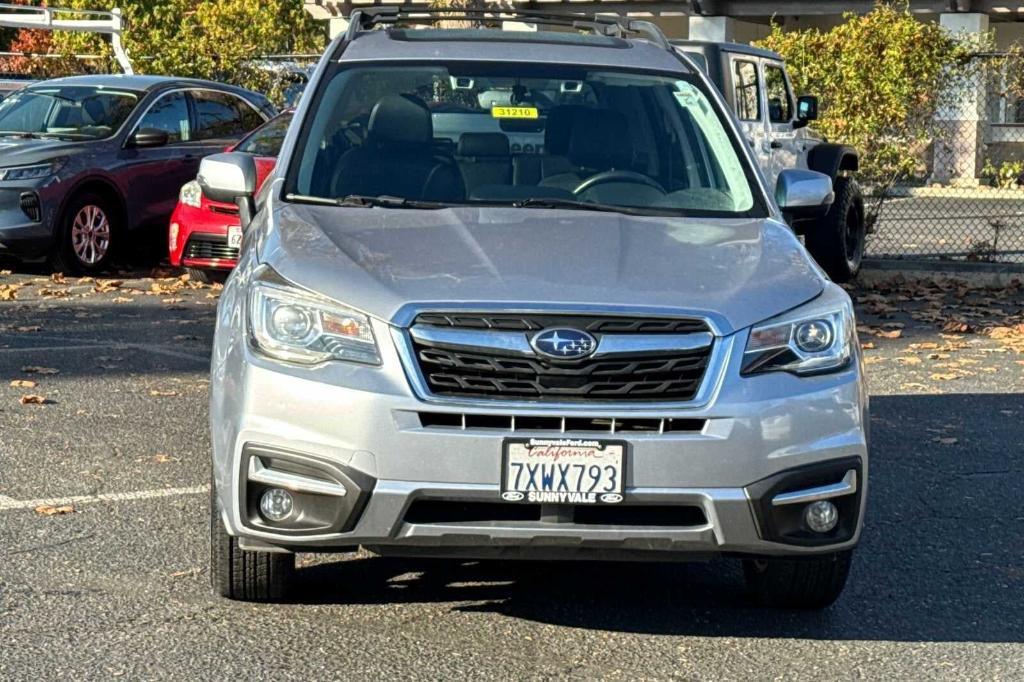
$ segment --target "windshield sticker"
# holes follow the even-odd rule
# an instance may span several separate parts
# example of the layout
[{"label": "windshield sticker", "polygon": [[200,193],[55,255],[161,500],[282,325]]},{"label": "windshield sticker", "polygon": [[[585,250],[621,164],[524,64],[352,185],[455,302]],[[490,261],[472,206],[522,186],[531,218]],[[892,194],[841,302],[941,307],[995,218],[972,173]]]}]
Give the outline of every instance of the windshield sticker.
[{"label": "windshield sticker", "polygon": [[534,107],[496,106],[491,109],[492,118],[501,119],[537,119],[539,116],[538,108]]}]

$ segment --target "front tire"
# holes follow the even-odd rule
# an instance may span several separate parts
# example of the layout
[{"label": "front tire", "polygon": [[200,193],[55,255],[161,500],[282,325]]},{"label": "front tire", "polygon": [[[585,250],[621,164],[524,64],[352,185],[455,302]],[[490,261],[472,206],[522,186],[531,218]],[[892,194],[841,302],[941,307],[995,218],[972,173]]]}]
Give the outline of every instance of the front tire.
[{"label": "front tire", "polygon": [[768,558],[761,560],[743,560],[745,579],[754,599],[759,605],[768,607],[798,609],[822,609],[832,604],[842,592],[848,578],[852,557],[852,550],[818,557],[793,559]]},{"label": "front tire", "polygon": [[240,549],[237,538],[228,534],[224,526],[219,512],[215,484],[211,481],[210,525],[211,533],[211,551],[210,572],[212,589],[222,597],[235,600],[258,602],[280,601],[290,595],[295,577],[295,563],[293,554],[258,552]]},{"label": "front tire", "polygon": [[824,217],[805,233],[805,243],[810,253],[833,281],[840,283],[848,282],[856,276],[861,266],[865,248],[866,236],[863,197],[860,187],[853,177],[839,177],[834,180],[833,186],[835,197],[833,203]]},{"label": "front tire", "polygon": [[114,252],[119,236],[112,205],[103,197],[90,192],[82,192],[71,199],[60,217],[56,244],[49,258],[50,265],[54,271],[74,275],[99,273],[107,269]]}]

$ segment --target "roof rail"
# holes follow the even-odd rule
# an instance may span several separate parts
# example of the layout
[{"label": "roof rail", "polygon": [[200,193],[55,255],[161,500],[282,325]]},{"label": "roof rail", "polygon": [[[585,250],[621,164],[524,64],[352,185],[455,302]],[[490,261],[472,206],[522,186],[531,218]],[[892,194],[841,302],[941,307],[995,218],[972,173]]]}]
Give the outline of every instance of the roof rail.
[{"label": "roof rail", "polygon": [[120,10],[116,8],[106,11],[25,5],[6,3],[0,3],[0,26],[6,27],[110,34],[111,44],[116,59],[126,74],[133,74],[133,68],[121,41],[121,35],[126,26],[124,18]]},{"label": "roof rail", "polygon": [[346,41],[352,41],[360,31],[370,30],[379,25],[416,24],[438,23],[444,21],[473,21],[492,23],[516,21],[547,26],[560,26],[610,37],[624,38],[630,33],[639,35],[670,52],[673,48],[660,28],[654,22],[609,14],[586,15],[578,14],[559,14],[511,8],[481,9],[450,9],[430,7],[371,6],[353,10],[349,18],[349,26],[346,33]]}]

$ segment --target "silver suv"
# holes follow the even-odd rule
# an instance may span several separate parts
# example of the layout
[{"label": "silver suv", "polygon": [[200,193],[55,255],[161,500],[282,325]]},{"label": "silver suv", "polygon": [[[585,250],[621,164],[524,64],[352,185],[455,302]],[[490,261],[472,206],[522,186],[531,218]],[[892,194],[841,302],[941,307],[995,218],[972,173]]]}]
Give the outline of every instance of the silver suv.
[{"label": "silver suv", "polygon": [[218,593],[241,600],[281,599],[295,580],[294,552],[368,549],[384,555],[526,559],[683,560],[725,556],[743,559],[751,589],[762,604],[821,608],[835,600],[844,585],[862,524],[867,466],[867,402],[850,298],[822,273],[781,218],[781,211],[822,211],[832,199],[829,177],[807,170],[784,170],[770,191],[722,98],[702,73],[646,22],[622,19],[575,20],[518,13],[540,31],[412,27],[396,9],[354,13],[350,31],[330,45],[301,100],[273,175],[254,196],[255,170],[249,156],[223,153],[203,160],[198,181],[211,199],[237,201],[245,230],[241,259],[221,297],[213,355],[210,411],[213,444],[212,579]]}]

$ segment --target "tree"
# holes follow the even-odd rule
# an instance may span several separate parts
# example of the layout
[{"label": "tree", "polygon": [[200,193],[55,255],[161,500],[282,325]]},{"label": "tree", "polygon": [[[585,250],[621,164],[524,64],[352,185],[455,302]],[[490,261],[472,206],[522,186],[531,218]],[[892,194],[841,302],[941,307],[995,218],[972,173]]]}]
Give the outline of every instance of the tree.
[{"label": "tree", "polygon": [[[324,47],[325,27],[302,10],[300,0],[124,0],[117,3],[125,16],[128,26],[122,39],[137,72],[214,79],[266,91],[271,90],[275,76],[253,62],[260,55],[287,53],[320,53]],[[69,54],[96,53],[111,55],[108,37],[93,34],[53,32],[52,51]],[[60,4],[70,8],[90,9],[96,7],[96,0],[62,0]],[[110,55],[109,70],[117,71],[116,63]]]},{"label": "tree", "polygon": [[870,181],[881,182],[919,171],[931,135],[935,113],[955,88],[949,86],[954,79],[963,77],[967,55],[979,47],[952,35],[937,24],[918,21],[906,9],[881,4],[866,15],[846,14],[843,22],[830,30],[783,31],[777,24],[759,45],[780,52],[787,61],[794,86],[801,93],[816,93],[822,97],[821,118],[815,125],[830,139],[853,145],[861,151],[862,175]]}]

